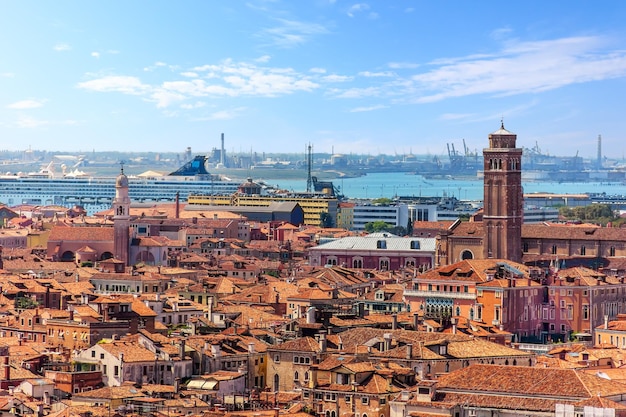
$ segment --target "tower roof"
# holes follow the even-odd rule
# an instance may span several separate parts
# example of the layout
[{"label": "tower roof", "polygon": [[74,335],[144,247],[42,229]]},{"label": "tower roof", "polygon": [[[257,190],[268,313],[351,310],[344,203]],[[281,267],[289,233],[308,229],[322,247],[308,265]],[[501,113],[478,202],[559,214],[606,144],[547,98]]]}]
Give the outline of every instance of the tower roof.
[{"label": "tower roof", "polygon": [[120,174],[117,176],[116,181],[116,188],[128,188],[129,185],[127,176],[125,175],[123,171],[123,167],[122,166]]},{"label": "tower roof", "polygon": [[505,129],[504,126],[503,121],[501,121],[501,124],[500,129],[499,129],[491,134],[494,135],[512,135],[515,134]]}]

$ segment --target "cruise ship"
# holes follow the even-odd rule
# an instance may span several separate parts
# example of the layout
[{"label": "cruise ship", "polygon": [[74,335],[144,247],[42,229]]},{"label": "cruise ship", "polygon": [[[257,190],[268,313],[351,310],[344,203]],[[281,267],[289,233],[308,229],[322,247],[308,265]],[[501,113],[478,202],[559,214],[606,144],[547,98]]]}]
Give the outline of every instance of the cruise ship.
[{"label": "cruise ship", "polygon": [[[115,184],[116,176],[91,176],[78,171],[60,174],[53,173],[51,164],[37,173],[0,175],[0,202],[8,206],[29,205],[47,206],[53,205],[71,208],[77,205],[81,206],[86,210],[88,215],[109,209],[115,194]],[[222,195],[235,193],[243,182],[210,173],[206,170],[206,156],[198,155],[177,170],[167,175],[143,174],[136,176],[129,176],[129,192],[132,202],[174,202],[178,193],[181,202],[185,202],[190,194]]]}]

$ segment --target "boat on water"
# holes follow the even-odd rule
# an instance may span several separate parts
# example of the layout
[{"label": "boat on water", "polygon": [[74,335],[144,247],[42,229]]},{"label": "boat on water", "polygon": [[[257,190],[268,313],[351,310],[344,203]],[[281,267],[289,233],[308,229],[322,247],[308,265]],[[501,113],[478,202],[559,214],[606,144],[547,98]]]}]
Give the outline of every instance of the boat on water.
[{"label": "boat on water", "polygon": [[[109,209],[115,194],[115,184],[116,176],[93,176],[77,170],[69,172],[55,173],[51,164],[37,172],[0,175],[0,202],[9,206],[28,205],[37,205],[42,206],[55,205],[71,208],[78,205],[83,207],[90,214]],[[207,156],[198,155],[174,172],[164,175],[152,171],[134,176],[128,176],[129,184],[129,194],[132,202],[174,202],[178,193],[180,201],[185,202],[189,194],[223,195],[235,193],[243,182],[207,172],[206,168]]]}]

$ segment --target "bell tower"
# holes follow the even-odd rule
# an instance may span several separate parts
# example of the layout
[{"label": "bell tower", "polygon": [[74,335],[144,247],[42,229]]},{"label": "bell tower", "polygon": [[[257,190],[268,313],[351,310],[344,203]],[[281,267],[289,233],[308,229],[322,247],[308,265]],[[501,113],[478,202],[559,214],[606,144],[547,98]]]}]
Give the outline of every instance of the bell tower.
[{"label": "bell tower", "polygon": [[116,194],[112,204],[114,212],[113,219],[114,227],[114,258],[124,262],[127,267],[129,264],[130,235],[130,203],[128,178],[124,173],[122,165],[120,174],[116,177]]},{"label": "bell tower", "polygon": [[483,150],[484,162],[484,201],[483,224],[485,232],[485,240],[483,246],[484,258],[506,259],[515,262],[521,262],[522,253],[521,244],[521,230],[523,219],[523,192],[521,180],[521,169],[522,149],[516,147],[516,141],[517,135],[505,129],[502,122],[500,129],[488,135],[489,147]]}]

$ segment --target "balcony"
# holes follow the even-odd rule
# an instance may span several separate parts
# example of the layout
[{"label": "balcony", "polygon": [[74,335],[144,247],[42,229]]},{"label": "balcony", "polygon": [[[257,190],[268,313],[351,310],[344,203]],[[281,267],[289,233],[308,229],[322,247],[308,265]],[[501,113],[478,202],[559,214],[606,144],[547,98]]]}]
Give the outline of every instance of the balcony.
[{"label": "balcony", "polygon": [[414,290],[404,290],[404,297],[430,298],[458,299],[469,300],[476,300],[476,294],[472,293],[450,292],[433,291]]}]

